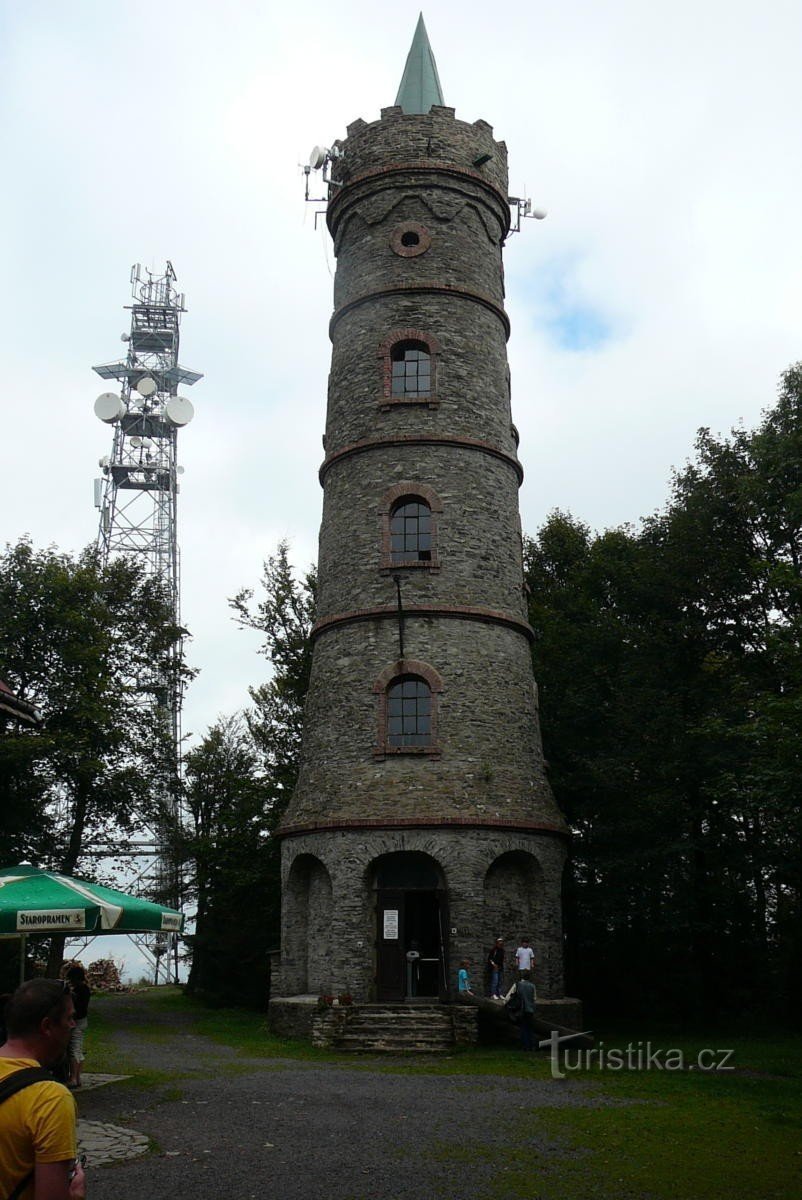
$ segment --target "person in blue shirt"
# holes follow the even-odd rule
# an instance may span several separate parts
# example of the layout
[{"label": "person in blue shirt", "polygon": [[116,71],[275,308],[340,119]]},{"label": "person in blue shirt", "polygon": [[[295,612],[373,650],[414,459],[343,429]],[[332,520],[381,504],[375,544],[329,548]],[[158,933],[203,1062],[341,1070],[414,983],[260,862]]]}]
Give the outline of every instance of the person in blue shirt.
[{"label": "person in blue shirt", "polygon": [[470,983],[468,973],[471,963],[469,959],[462,959],[458,975],[458,993],[460,997],[474,996],[470,987]]}]

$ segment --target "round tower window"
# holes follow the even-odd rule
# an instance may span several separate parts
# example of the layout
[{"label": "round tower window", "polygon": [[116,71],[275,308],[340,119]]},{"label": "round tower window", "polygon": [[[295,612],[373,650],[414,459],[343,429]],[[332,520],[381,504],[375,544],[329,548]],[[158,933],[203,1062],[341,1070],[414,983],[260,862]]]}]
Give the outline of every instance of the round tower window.
[{"label": "round tower window", "polygon": [[391,249],[398,255],[404,257],[413,257],[424,253],[430,248],[432,240],[428,230],[423,226],[414,222],[405,222],[394,230],[390,239]]}]

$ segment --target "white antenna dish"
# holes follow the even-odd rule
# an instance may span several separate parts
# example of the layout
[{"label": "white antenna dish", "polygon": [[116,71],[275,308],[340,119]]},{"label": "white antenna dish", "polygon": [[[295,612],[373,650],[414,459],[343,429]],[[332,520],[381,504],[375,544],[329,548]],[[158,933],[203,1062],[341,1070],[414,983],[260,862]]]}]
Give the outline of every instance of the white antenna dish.
[{"label": "white antenna dish", "polygon": [[132,447],[137,448],[142,447],[142,438],[138,436],[134,436],[129,439],[129,443]]},{"label": "white antenna dish", "polygon": [[537,220],[542,220],[546,218],[547,214],[547,210],[540,208],[532,208],[531,213],[531,217]]},{"label": "white antenna dish", "polygon": [[320,169],[324,164],[329,153],[327,148],[319,145],[315,145],[310,153],[309,162],[310,167],[314,170]]},{"label": "white antenna dish", "polygon": [[98,461],[98,466],[104,469],[110,465],[110,460],[109,456],[102,456]]},{"label": "white antenna dish", "polygon": [[135,384],[136,390],[140,395],[140,396],[147,397],[151,396],[156,390],[156,383],[150,376],[144,376]]},{"label": "white antenna dish", "polygon": [[120,340],[124,343],[130,342],[130,335],[127,331],[120,334]]},{"label": "white antenna dish", "polygon": [[94,404],[94,411],[96,416],[105,423],[112,424],[119,420],[124,411],[124,406],[122,400],[116,393],[104,392],[98,396]]},{"label": "white antenna dish", "polygon": [[185,468],[181,465],[180,465],[176,467],[176,471],[177,475],[183,475],[185,471]]},{"label": "white antenna dish", "polygon": [[194,407],[187,398],[175,395],[171,397],[164,405],[164,416],[170,425],[180,428],[188,424],[194,416]]}]

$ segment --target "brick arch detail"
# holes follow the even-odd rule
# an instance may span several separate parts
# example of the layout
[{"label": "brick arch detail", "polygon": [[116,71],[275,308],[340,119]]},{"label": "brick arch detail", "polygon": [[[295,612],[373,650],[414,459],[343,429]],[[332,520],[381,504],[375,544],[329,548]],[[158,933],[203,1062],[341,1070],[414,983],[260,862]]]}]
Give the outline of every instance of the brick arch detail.
[{"label": "brick arch detail", "polygon": [[442,348],[438,340],[431,334],[417,328],[401,328],[393,331],[380,343],[377,352],[379,358],[388,358],[393,346],[399,342],[406,341],[420,341],[428,346],[430,354],[436,354],[441,352]]},{"label": "brick arch detail", "polygon": [[378,513],[383,515],[389,514],[395,502],[407,496],[419,497],[427,503],[432,512],[439,513],[443,512],[443,506],[436,492],[429,485],[416,481],[401,481],[387,489],[382,497],[378,507]]},{"label": "brick arch detail", "polygon": [[421,660],[409,659],[398,659],[382,671],[373,686],[373,692],[377,694],[386,692],[391,682],[396,678],[402,675],[415,675],[424,679],[433,693],[441,693],[444,689],[443,679],[434,668]]},{"label": "brick arch detail", "polygon": [[[439,700],[444,687],[442,678],[436,670],[427,663],[419,660],[405,658],[397,660],[382,671],[372,688],[377,700],[377,739],[373,758],[382,759],[388,756],[404,755],[440,757],[438,738],[439,711]],[[393,680],[403,675],[415,675],[425,680],[431,692],[431,741],[429,745],[421,747],[397,747],[389,745],[387,734],[387,717],[388,689]]]},{"label": "brick arch detail", "polygon": [[[380,501],[377,509],[379,528],[379,569],[381,573],[398,570],[403,571],[421,569],[438,572],[440,568],[438,549],[438,516],[443,512],[443,506],[436,492],[429,485],[414,481],[401,481],[387,489]],[[394,563],[392,557],[390,528],[393,505],[405,497],[422,499],[431,511],[431,559],[418,561],[413,559],[402,562]]]},{"label": "brick arch detail", "polygon": [[[401,328],[393,331],[379,344],[377,351],[380,374],[380,403],[384,405],[391,404],[420,404],[437,407],[437,358],[441,350],[441,344],[433,335],[423,330],[414,328]],[[431,393],[424,397],[392,396],[392,372],[391,353],[394,345],[407,341],[419,341],[427,347],[431,362]]]}]

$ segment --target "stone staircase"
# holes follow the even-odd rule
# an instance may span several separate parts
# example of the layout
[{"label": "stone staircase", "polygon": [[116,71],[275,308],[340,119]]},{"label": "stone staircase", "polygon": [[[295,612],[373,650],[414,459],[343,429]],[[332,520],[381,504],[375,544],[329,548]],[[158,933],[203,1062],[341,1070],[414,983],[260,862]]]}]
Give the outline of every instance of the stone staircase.
[{"label": "stone staircase", "polygon": [[423,1005],[387,1004],[359,1004],[343,1014],[336,1030],[332,1030],[330,1045],[338,1050],[378,1053],[429,1053],[449,1051],[457,1045],[475,1040],[475,1015],[470,1010],[439,1004]]}]

